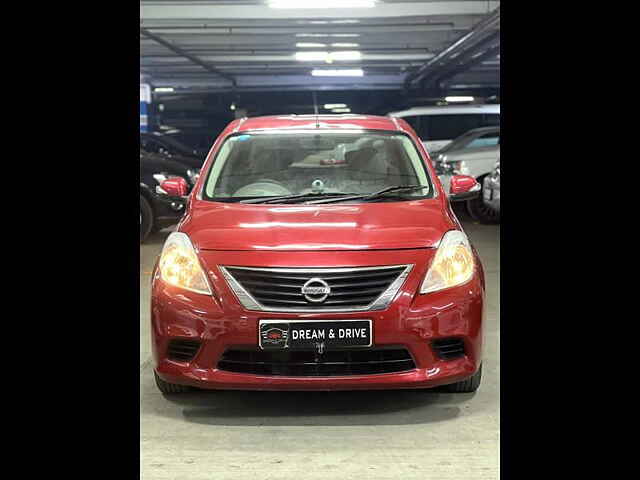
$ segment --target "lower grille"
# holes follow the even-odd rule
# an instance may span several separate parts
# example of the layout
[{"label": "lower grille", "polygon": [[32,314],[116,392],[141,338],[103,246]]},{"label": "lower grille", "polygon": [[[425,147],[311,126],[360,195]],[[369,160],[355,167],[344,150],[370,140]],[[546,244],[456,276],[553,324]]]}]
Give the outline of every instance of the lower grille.
[{"label": "lower grille", "polygon": [[172,360],[183,362],[191,361],[195,356],[200,346],[200,341],[190,340],[174,339],[169,342],[167,353],[168,358]]},{"label": "lower grille", "polygon": [[416,368],[413,359],[410,354],[405,348],[383,348],[328,351],[316,358],[316,353],[312,351],[267,351],[251,349],[231,349],[226,351],[217,365],[218,369],[231,372],[276,376],[294,376],[309,377],[363,375],[404,372]]},{"label": "lower grille", "polygon": [[461,357],[465,355],[464,343],[461,338],[450,337],[435,340],[432,342],[432,346],[439,358],[445,360],[449,360]]}]

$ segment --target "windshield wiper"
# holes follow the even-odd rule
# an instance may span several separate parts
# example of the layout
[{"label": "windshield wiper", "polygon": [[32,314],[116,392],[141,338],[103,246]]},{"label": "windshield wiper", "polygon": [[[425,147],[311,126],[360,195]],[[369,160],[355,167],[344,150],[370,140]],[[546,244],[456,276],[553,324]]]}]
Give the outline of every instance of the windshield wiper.
[{"label": "windshield wiper", "polygon": [[387,193],[401,191],[410,191],[422,189],[429,189],[428,185],[421,186],[419,185],[397,185],[388,187],[379,191],[367,194],[348,196],[344,196],[336,198],[322,199],[305,202],[305,204],[317,204],[337,202],[361,199],[364,200],[370,200],[382,197]]},{"label": "windshield wiper", "polygon": [[338,195],[344,195],[342,194],[330,194],[308,193],[305,194],[297,194],[284,196],[274,197],[264,197],[241,200],[240,199],[239,203],[255,204],[262,203],[277,203],[281,201],[293,200],[298,199],[302,199],[308,197],[317,197],[321,196],[324,197]]}]

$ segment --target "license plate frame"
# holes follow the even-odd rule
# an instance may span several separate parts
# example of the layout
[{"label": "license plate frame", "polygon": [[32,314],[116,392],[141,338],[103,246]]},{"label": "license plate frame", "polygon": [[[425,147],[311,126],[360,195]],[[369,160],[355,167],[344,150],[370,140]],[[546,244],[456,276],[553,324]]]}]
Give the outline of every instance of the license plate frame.
[{"label": "license plate frame", "polygon": [[[317,320],[266,319],[260,319],[258,329],[258,342],[260,349],[281,351],[286,350],[306,351],[317,350],[322,343],[322,351],[331,350],[341,350],[355,348],[369,348],[374,345],[373,336],[373,323],[371,319],[351,319]],[[339,340],[348,340],[344,337],[336,338],[335,335],[340,335],[339,328],[345,329],[350,328],[366,328],[368,340],[366,344],[362,341],[356,342],[339,342]],[[324,338],[307,339],[293,338],[297,335],[293,332],[294,328],[299,329],[304,326],[304,330],[317,330],[321,328],[324,332]],[[274,335],[277,337],[280,330],[280,338],[268,338],[268,333],[275,328]],[[331,328],[335,337],[329,337]],[[356,339],[364,340],[363,336]],[[321,327],[315,326],[325,324]],[[349,340],[356,340],[355,338]]]}]

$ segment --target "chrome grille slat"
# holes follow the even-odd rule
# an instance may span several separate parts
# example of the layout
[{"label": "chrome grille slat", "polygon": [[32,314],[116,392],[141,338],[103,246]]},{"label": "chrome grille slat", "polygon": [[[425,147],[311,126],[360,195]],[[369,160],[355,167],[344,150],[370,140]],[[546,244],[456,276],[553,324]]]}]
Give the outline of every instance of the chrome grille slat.
[{"label": "chrome grille slat", "polygon": [[[393,299],[414,265],[392,265],[394,266],[330,268],[277,268],[218,266],[226,280],[244,307],[250,310],[304,312],[331,311],[351,311],[380,310],[386,308]],[[321,278],[331,291],[322,302],[310,302],[302,293],[302,286],[312,278]]]}]

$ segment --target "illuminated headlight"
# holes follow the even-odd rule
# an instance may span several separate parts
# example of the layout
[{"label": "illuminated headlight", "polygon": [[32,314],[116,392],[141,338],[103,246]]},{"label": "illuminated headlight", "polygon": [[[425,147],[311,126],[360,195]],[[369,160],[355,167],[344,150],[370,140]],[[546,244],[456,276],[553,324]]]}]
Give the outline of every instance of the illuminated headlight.
[{"label": "illuminated headlight", "polygon": [[189,238],[186,234],[179,232],[173,232],[168,237],[163,247],[159,262],[160,277],[165,283],[197,293],[211,295],[211,290],[194,248]]},{"label": "illuminated headlight", "polygon": [[474,262],[472,249],[466,236],[462,231],[453,230],[446,233],[443,237],[438,247],[436,254],[421,286],[420,293],[422,294],[441,290],[465,283],[472,278],[474,270]]}]

